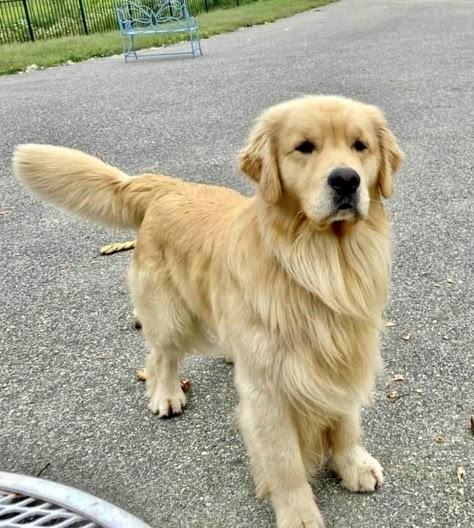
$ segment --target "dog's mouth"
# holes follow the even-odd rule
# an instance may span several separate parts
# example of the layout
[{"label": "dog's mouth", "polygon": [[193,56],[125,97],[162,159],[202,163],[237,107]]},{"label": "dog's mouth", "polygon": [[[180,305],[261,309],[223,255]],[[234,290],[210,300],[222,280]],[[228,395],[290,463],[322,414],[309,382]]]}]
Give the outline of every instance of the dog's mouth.
[{"label": "dog's mouth", "polygon": [[355,208],[353,204],[348,202],[344,202],[346,203],[342,203],[337,207],[337,211],[352,210],[356,209]]},{"label": "dog's mouth", "polygon": [[349,207],[345,207],[334,209],[332,213],[326,217],[325,217],[323,221],[318,222],[318,226],[319,230],[329,229],[333,229],[340,233],[345,232],[343,226],[355,225],[363,216],[355,206],[351,206]]},{"label": "dog's mouth", "polygon": [[333,227],[337,224],[353,225],[366,218],[367,214],[364,209],[364,203],[357,194],[352,196],[333,196],[331,207],[324,217],[315,218],[315,223],[319,231]]},{"label": "dog's mouth", "polygon": [[350,221],[355,222],[360,219],[361,215],[358,205],[358,200],[351,197],[343,199],[337,201],[334,205],[333,211],[331,215],[331,222],[346,221]]}]

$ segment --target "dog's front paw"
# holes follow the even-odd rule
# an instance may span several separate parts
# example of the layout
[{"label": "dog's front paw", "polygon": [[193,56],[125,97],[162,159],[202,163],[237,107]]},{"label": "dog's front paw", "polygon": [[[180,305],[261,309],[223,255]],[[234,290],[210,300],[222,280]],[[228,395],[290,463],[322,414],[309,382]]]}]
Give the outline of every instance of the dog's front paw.
[{"label": "dog's front paw", "polygon": [[310,486],[306,485],[304,490],[296,493],[288,492],[286,496],[280,500],[276,499],[272,497],[276,515],[278,528],[325,528],[325,524],[319,509],[314,500]]},{"label": "dog's front paw", "polygon": [[160,418],[171,417],[182,413],[186,403],[186,397],[179,383],[178,383],[176,388],[172,391],[163,389],[159,387],[148,388],[149,403],[148,406],[152,413],[157,414]]},{"label": "dog's front paw", "polygon": [[305,513],[287,511],[284,518],[277,519],[277,528],[325,528],[325,523],[316,505],[315,508]]},{"label": "dog's front paw", "polygon": [[342,453],[334,456],[334,463],[335,469],[341,478],[343,486],[354,492],[371,492],[382,486],[384,481],[383,470],[378,461],[374,458],[361,446],[357,447],[345,453]]}]

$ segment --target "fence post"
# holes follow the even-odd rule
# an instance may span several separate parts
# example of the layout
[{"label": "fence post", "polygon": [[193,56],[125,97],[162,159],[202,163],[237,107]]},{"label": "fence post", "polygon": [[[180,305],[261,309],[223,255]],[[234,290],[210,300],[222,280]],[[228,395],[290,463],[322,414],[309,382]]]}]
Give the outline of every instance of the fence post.
[{"label": "fence post", "polygon": [[83,0],[79,0],[79,3],[82,21],[85,33],[85,34],[89,34],[89,29],[87,23],[87,21],[84,8]]},{"label": "fence post", "polygon": [[23,0],[23,5],[27,24],[29,36],[31,41],[35,41],[35,38],[32,24],[28,7],[28,0]]}]

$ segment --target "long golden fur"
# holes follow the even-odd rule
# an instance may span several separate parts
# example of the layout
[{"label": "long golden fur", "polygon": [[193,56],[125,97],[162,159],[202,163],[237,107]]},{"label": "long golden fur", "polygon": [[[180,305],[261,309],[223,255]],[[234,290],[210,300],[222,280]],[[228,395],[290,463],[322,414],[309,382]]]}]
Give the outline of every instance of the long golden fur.
[{"label": "long golden fur", "polygon": [[132,177],[86,154],[61,147],[26,145],[17,148],[14,160],[15,173],[25,185],[48,201],[96,222],[140,230],[129,274],[132,298],[150,350],[146,363],[149,409],[160,416],[181,413],[186,401],[177,373],[184,354],[204,342],[209,330],[217,335],[226,353],[234,358],[236,382],[240,396],[239,421],[251,461],[258,496],[268,495],[274,506],[278,528],[321,528],[324,524],[307,480],[328,457],[347,488],[354,491],[371,491],[383,483],[382,469],[361,444],[359,418],[361,406],[369,400],[379,359],[378,332],[389,283],[391,257],[389,226],[381,199],[392,195],[393,177],[402,162],[402,154],[380,111],[375,107],[338,97],[304,97],[275,106],[260,115],[240,156],[240,169],[256,182],[257,194],[249,199],[230,189],[185,182],[161,175]]}]

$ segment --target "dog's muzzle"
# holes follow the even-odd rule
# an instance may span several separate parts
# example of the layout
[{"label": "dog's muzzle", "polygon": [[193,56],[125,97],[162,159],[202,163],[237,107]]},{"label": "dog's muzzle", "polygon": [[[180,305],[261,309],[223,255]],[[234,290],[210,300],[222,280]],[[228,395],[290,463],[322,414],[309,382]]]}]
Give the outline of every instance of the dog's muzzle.
[{"label": "dog's muzzle", "polygon": [[340,167],[332,170],[328,177],[328,184],[333,192],[333,205],[335,213],[344,211],[351,212],[357,212],[359,197],[359,193],[358,192],[361,180],[359,175],[354,169],[347,167]]}]

